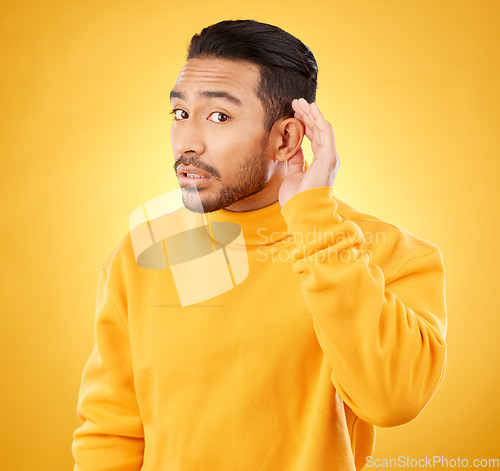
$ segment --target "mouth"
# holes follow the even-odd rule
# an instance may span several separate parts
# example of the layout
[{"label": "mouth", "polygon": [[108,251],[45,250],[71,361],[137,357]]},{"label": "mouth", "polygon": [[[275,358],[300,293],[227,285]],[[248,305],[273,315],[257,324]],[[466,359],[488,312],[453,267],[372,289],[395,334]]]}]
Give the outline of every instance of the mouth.
[{"label": "mouth", "polygon": [[177,173],[180,185],[183,186],[198,186],[202,185],[206,183],[212,179],[212,177],[202,170],[194,166],[190,165],[184,165],[180,164],[177,169]]}]

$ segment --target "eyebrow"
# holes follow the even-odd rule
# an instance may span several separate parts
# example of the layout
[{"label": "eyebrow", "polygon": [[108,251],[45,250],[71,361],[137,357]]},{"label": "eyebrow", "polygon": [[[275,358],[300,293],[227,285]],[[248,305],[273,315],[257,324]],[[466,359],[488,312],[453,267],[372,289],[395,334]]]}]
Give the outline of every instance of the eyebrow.
[{"label": "eyebrow", "polygon": [[[197,96],[201,98],[219,98],[227,100],[240,107],[244,106],[243,105],[242,101],[236,97],[225,91],[215,90],[206,90],[198,93]],[[186,99],[186,95],[182,92],[173,89],[170,93],[170,101],[174,98],[178,98],[184,100]]]}]

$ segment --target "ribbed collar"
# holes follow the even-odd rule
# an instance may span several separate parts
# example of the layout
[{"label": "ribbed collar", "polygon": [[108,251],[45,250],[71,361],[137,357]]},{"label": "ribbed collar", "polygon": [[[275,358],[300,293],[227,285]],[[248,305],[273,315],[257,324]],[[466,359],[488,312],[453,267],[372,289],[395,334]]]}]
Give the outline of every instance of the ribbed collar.
[{"label": "ribbed collar", "polygon": [[[255,247],[273,244],[289,235],[287,225],[281,213],[281,207],[279,201],[268,206],[252,211],[240,212],[230,211],[223,208],[217,211],[204,214],[209,225],[215,222],[227,222],[234,223],[241,227],[246,247]],[[221,242],[215,234],[213,238],[216,242]]]}]

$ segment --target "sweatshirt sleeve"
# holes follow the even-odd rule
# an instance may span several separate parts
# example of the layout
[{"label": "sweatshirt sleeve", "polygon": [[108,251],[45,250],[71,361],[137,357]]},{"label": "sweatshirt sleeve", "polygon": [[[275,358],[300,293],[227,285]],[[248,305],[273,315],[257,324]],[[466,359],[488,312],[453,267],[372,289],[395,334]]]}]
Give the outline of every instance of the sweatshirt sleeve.
[{"label": "sweatshirt sleeve", "polygon": [[75,461],[74,471],[140,471],[143,461],[144,439],[143,427],[135,395],[129,339],[127,326],[119,310],[109,286],[109,275],[104,265],[101,270],[96,299],[95,341],[92,351],[83,371],[78,399],[77,410],[78,415],[84,422],[73,434],[72,450]]},{"label": "sweatshirt sleeve", "polygon": [[[337,211],[337,204],[331,187],[318,187],[296,194],[280,209],[296,245],[292,251],[293,270],[302,277],[301,288],[305,302],[312,315],[315,331],[320,345],[332,368],[331,381],[344,401],[362,420],[378,426],[387,427],[406,423],[418,415],[432,396],[441,382],[446,366],[446,346],[445,341],[447,317],[444,290],[444,268],[441,253],[435,245],[423,241],[419,244],[398,241],[408,245],[402,252],[399,248],[396,265],[393,253],[385,257],[393,259],[388,265],[396,267],[386,278],[380,266],[372,263],[370,255],[364,248],[364,234],[357,224],[342,217]],[[310,232],[315,232],[315,237],[305,237]]]}]

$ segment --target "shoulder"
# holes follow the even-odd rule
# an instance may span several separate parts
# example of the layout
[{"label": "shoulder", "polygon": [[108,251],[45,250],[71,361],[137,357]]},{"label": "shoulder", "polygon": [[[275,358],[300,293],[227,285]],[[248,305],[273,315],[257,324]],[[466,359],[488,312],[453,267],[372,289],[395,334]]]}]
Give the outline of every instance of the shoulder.
[{"label": "shoulder", "polygon": [[[159,197],[144,204],[131,214],[129,222],[130,230],[125,234],[106,258],[102,265],[108,273],[110,280],[114,280],[114,283],[126,283],[132,279],[136,279],[150,269],[165,269],[168,265],[164,244],[164,240],[204,224],[202,215],[187,210],[184,206],[174,208],[170,207]],[[151,205],[150,202],[155,202],[155,206]]]},{"label": "shoulder", "polygon": [[127,273],[134,269],[135,259],[131,237],[131,232],[129,231],[123,235],[121,239],[109,253],[102,264],[102,268],[106,271],[110,280],[118,281],[118,279],[125,277]]},{"label": "shoulder", "polygon": [[364,250],[369,252],[372,262],[384,268],[384,272],[389,276],[397,272],[402,265],[415,258],[424,257],[433,253],[441,258],[439,246],[410,232],[403,227],[388,221],[383,220],[373,215],[360,211],[339,198],[333,197],[337,202],[337,211],[342,218],[353,222],[359,226],[364,236]]}]

